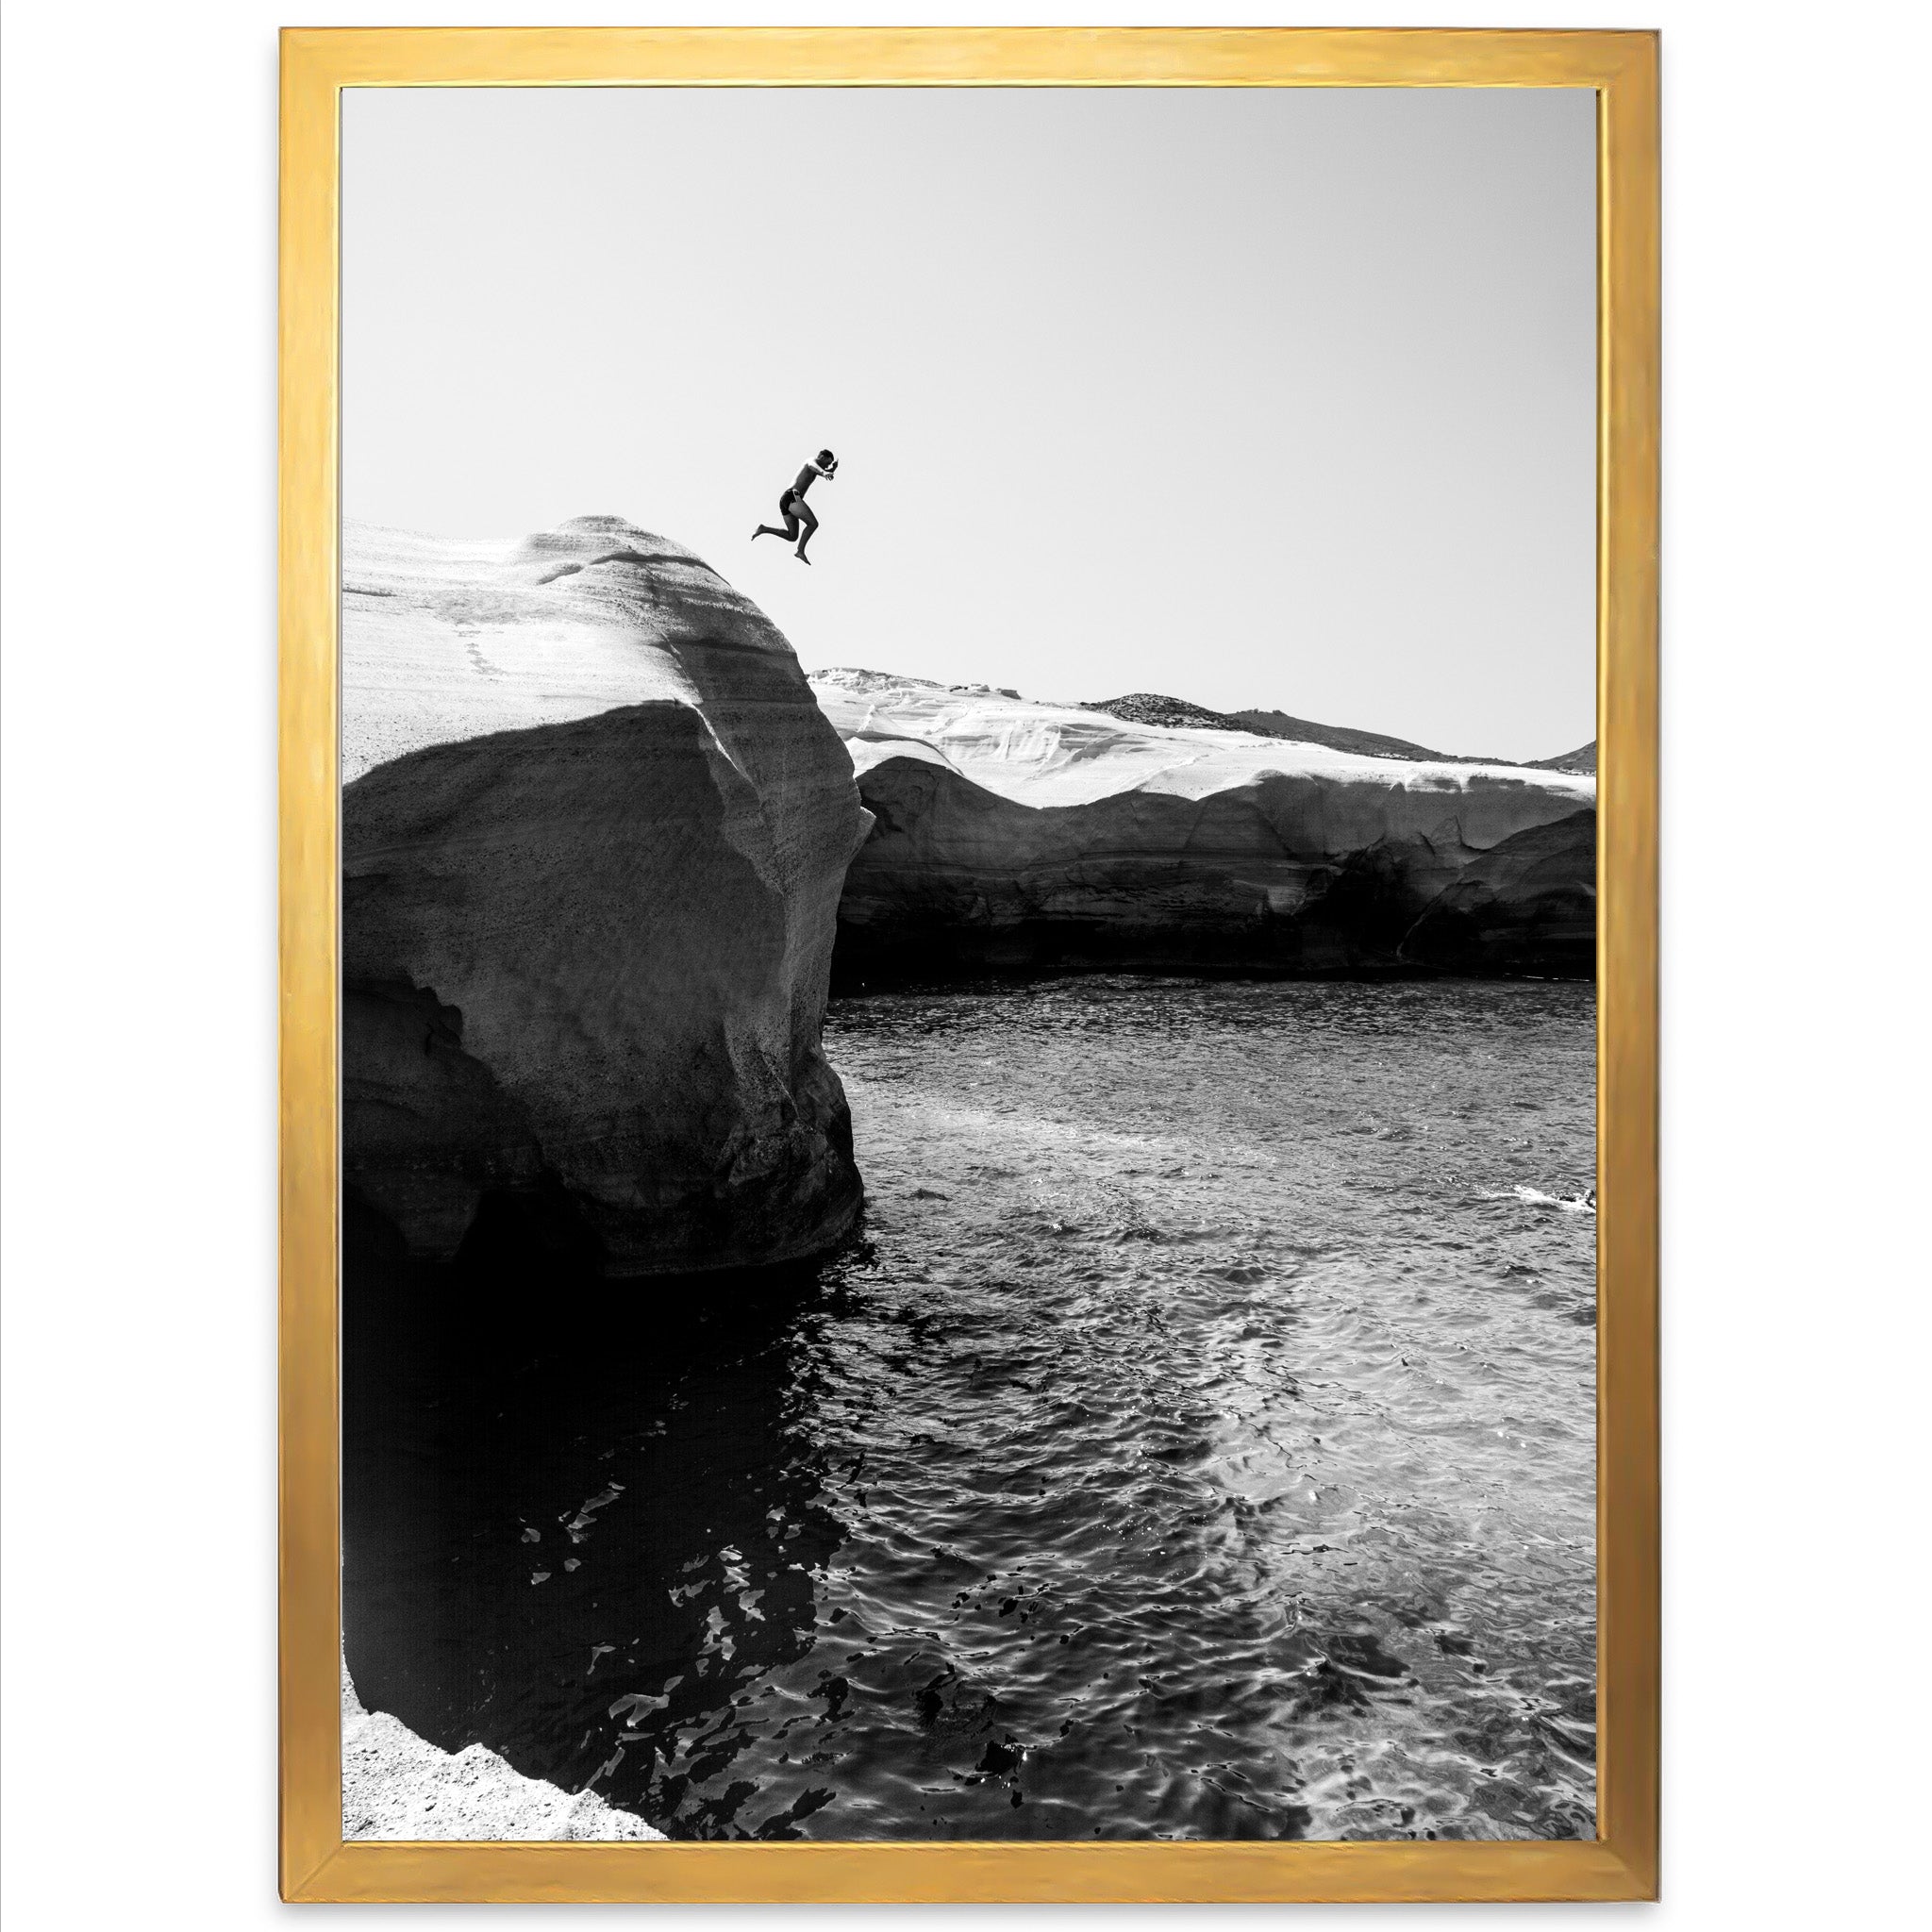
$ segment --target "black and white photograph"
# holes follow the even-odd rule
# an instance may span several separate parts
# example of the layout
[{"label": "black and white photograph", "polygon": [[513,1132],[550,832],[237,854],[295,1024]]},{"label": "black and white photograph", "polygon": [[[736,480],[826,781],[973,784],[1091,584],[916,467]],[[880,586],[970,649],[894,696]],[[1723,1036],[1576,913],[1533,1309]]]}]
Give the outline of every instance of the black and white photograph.
[{"label": "black and white photograph", "polygon": [[1588,88],[347,88],[341,101],[341,1826],[346,1840],[1577,1840],[1596,1837],[1597,113]]},{"label": "black and white photograph", "polygon": [[0,1924],[8,1932],[287,1932],[292,1907],[371,1906],[519,1932],[567,1907],[706,1909],[708,1932],[863,1907],[866,1932],[1198,1932],[1222,1909],[1441,1914],[1453,1932],[1571,1932],[1592,1903],[1649,1913],[1643,1932],[1891,1932],[1924,1920],[1924,1504],[1926,914],[1907,860],[1926,788],[1924,84],[1932,9],[1877,3],[1386,9],[1056,6],[660,7],[253,0],[0,0]]}]

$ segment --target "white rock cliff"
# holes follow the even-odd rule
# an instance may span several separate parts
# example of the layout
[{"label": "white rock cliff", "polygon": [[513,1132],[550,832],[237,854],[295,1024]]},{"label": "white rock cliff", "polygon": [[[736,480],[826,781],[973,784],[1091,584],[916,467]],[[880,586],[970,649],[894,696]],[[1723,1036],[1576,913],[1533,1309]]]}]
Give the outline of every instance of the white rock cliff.
[{"label": "white rock cliff", "polygon": [[819,1046],[837,904],[847,860],[867,829],[849,763],[783,638],[757,608],[689,551],[613,518],[590,517],[507,544],[349,527],[343,535],[344,1180],[425,1257],[453,1255],[488,1199],[532,1217],[618,1276],[772,1262],[824,1249],[853,1224],[861,1200],[843,1094]]},{"label": "white rock cliff", "polygon": [[1033,703],[982,687],[954,689],[867,670],[815,673],[810,683],[850,753],[875,827],[851,867],[840,912],[841,977],[1060,962],[1160,968],[1231,965],[1311,974],[1446,972],[1589,975],[1593,963],[1595,782],[1590,774],[1521,766],[1374,755],[1234,730],[1142,724],[1089,708]]}]

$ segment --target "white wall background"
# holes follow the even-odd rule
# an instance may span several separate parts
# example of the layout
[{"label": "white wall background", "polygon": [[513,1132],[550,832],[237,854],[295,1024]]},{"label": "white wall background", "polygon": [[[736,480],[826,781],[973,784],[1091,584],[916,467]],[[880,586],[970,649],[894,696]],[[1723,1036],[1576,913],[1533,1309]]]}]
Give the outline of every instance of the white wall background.
[{"label": "white wall background", "polygon": [[[270,0],[19,0],[8,12],[6,353],[6,1886],[11,1925],[266,1926],[274,1900],[274,26]],[[1666,1920],[1685,1929],[1922,1924],[1926,1635],[1924,1527],[1926,889],[1921,876],[1927,647],[1922,8],[1591,0],[1442,9],[1323,2],[1324,23],[1661,24],[1667,32]],[[1176,19],[1188,9],[841,4],[845,18]],[[540,8],[380,0],[302,9],[309,21],[539,17]],[[1455,1923],[1524,1926],[1563,1909],[1464,1908]],[[682,0],[670,17],[781,17]],[[640,13],[574,0],[583,23]]]}]

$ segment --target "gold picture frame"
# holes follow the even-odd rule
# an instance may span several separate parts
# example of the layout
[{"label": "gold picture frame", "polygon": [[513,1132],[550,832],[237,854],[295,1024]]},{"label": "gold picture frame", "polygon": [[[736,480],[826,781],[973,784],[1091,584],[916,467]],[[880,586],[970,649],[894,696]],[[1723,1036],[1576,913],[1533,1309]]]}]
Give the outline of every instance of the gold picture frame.
[{"label": "gold picture frame", "polygon": [[[280,1892],[289,1901],[1432,1901],[1641,1899],[1656,1896],[1658,1814],[1657,912],[1658,41],[1650,33],[1193,28],[285,29],[280,77]],[[1560,88],[1593,90],[1599,100],[1598,708],[1600,736],[1598,1525],[1599,1836],[1591,1842],[344,1842],[341,1829],[338,1264],[339,1264],[339,731],[338,532],[340,93],[347,86],[1227,86]]]}]

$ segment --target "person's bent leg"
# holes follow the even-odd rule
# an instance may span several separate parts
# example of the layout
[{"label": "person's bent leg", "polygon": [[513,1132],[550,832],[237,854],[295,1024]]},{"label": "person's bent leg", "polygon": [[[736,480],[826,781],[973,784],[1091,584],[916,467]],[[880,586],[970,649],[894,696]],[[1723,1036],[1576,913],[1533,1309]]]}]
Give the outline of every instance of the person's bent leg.
[{"label": "person's bent leg", "polygon": [[789,541],[794,541],[800,533],[797,511],[803,506],[788,491],[779,506],[780,516],[785,520],[783,527],[761,524],[754,534],[754,541],[759,535],[770,534],[782,536]]},{"label": "person's bent leg", "polygon": [[795,516],[803,525],[803,534],[798,537],[796,553],[800,558],[806,560],[806,547],[818,527],[818,521],[806,503],[801,501],[795,505]]}]

